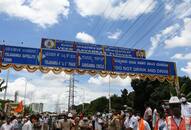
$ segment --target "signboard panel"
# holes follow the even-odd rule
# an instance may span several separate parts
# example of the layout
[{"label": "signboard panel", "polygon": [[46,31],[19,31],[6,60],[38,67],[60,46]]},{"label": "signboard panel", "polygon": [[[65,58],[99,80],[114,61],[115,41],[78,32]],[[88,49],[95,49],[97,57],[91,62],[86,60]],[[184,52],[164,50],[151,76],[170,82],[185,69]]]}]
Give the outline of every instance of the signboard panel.
[{"label": "signboard panel", "polygon": [[92,44],[88,43],[82,43],[78,42],[74,44],[76,44],[76,50],[74,50],[78,52],[82,53],[80,52],[84,53],[88,53],[92,54],[103,55],[104,54],[103,50],[103,46],[101,45]]},{"label": "signboard panel", "polygon": [[91,44],[87,43],[75,42],[61,40],[47,39],[43,38],[41,42],[41,48],[60,50],[67,51],[75,51],[81,53],[86,53],[100,55],[118,56],[122,57],[139,58],[145,58],[145,51],[143,50],[132,49],[128,48],[118,47],[102,45]]},{"label": "signboard panel", "polygon": [[42,50],[42,59],[41,64],[42,66],[51,67],[55,67],[66,68],[75,69],[76,67],[77,60],[76,55],[76,53],[74,52],[60,51],[56,50],[58,51],[54,50]]},{"label": "signboard panel", "polygon": [[167,76],[171,75],[172,76],[176,75],[175,68],[175,64],[173,62],[157,61],[152,60],[136,59],[127,58],[115,57],[108,56],[107,59],[107,70],[117,72],[128,73],[143,74],[160,75]]},{"label": "signboard panel", "polygon": [[143,50],[132,49],[119,47],[105,46],[104,49],[105,53],[110,56],[122,57],[137,58],[144,58],[145,60],[145,51]]},{"label": "signboard panel", "polygon": [[91,70],[105,70],[105,57],[101,55],[89,54],[81,53],[83,54],[78,53],[78,61],[77,59],[78,63],[78,68],[82,69]]},{"label": "signboard panel", "polygon": [[3,58],[2,62],[6,64],[18,64],[35,65],[39,65],[38,58],[39,58],[39,54],[40,50],[39,49],[31,48],[23,47],[9,46],[5,45],[7,46],[3,46]]},{"label": "signboard panel", "polygon": [[44,49],[46,50],[42,50],[42,60],[41,64],[42,66],[51,67],[57,67],[64,68],[77,69],[94,70],[104,70],[105,68],[104,56],[91,54],[80,53],[64,51],[52,50],[48,50]]}]

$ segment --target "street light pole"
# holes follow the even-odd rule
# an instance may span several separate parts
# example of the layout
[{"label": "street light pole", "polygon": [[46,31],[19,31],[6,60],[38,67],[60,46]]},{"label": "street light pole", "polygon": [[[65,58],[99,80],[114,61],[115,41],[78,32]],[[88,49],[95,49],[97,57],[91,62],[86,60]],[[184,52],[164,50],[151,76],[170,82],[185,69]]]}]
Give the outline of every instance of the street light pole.
[{"label": "street light pole", "polygon": [[25,86],[24,99],[24,106],[26,103],[26,93],[27,89],[26,91],[27,87],[27,79],[25,79]]},{"label": "street light pole", "polygon": [[111,98],[110,85],[111,85],[110,82],[110,74],[109,76],[109,112],[111,112]]}]

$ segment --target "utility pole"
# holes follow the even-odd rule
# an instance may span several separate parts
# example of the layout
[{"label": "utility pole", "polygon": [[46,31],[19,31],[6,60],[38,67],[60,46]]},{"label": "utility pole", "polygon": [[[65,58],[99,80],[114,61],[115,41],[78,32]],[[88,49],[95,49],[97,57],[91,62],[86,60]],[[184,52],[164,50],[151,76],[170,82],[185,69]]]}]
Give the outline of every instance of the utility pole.
[{"label": "utility pole", "polygon": [[15,91],[15,97],[14,102],[16,103],[18,100],[18,91]]},{"label": "utility pole", "polygon": [[74,75],[73,73],[71,76],[70,74],[69,85],[69,90],[68,103],[68,112],[70,112],[73,108],[74,110],[73,106],[74,108],[75,94],[75,89],[76,85],[75,87],[75,81],[77,81],[77,82],[79,81],[75,80]]},{"label": "utility pole", "polygon": [[60,107],[59,105],[60,101],[59,97],[57,97],[57,103],[55,105],[55,109],[56,113],[60,113],[61,112]]},{"label": "utility pole", "polygon": [[70,109],[73,109],[74,105],[74,86],[75,88],[74,84],[75,80],[74,82],[74,74],[72,77],[72,81],[71,88],[72,86],[71,90],[72,89],[71,93],[72,91],[72,105],[71,103],[72,108]]}]

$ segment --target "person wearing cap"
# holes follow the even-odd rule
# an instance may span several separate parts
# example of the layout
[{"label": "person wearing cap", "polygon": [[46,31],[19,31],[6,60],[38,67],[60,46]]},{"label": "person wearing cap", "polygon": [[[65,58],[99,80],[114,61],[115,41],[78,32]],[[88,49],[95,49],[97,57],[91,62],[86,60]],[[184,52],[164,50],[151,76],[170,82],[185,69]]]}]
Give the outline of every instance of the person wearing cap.
[{"label": "person wearing cap", "polygon": [[68,113],[68,117],[71,123],[71,130],[75,130],[75,122],[73,118],[73,114],[72,113]]},{"label": "person wearing cap", "polygon": [[166,119],[165,126],[163,129],[164,130],[190,130],[190,127],[189,126],[187,127],[185,118],[183,117],[181,117],[181,103],[177,96],[174,96],[170,98],[169,103],[170,108],[171,112],[172,115],[167,117]]},{"label": "person wearing cap", "polygon": [[128,116],[126,116],[126,118],[124,122],[124,125],[126,129],[129,129],[130,127],[131,122],[133,121],[135,117],[133,113],[133,110],[132,109],[128,109],[128,114],[127,112]]},{"label": "person wearing cap", "polygon": [[181,114],[184,118],[185,117],[191,118],[191,103],[188,102],[184,94],[181,94],[181,100],[180,98],[181,102]]}]

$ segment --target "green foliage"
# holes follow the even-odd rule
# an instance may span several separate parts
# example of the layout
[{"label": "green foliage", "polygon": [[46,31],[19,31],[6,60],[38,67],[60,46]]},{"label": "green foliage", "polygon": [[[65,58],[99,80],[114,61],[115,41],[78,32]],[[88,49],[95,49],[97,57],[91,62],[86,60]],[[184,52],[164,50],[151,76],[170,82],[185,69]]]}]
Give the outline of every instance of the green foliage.
[{"label": "green foliage", "polygon": [[[98,98],[94,100],[89,104],[86,103],[84,106],[84,111],[83,108],[83,104],[81,104],[75,107],[78,113],[83,112],[87,115],[89,114],[93,114],[97,112],[108,112],[109,106],[109,100],[105,97],[101,97],[99,98]],[[128,94],[128,93],[127,89],[123,89],[122,91],[121,89],[121,96],[119,96],[115,95],[115,94],[111,96],[111,106],[113,110],[125,110],[124,105],[126,105],[130,107],[134,106],[133,105],[134,92],[132,92]]]},{"label": "green foliage", "polygon": [[[161,106],[161,102],[164,100],[169,100],[170,96],[174,96],[177,95],[175,87],[171,84],[166,81],[161,83],[158,80],[152,81],[148,79],[144,80],[143,80],[136,79],[132,80],[131,85],[134,91],[129,93],[127,89],[125,89],[121,90],[121,94],[120,96],[116,95],[112,95],[111,98],[111,105],[112,109],[117,110],[125,110],[124,105],[126,105],[135,109],[135,111],[137,110],[143,112],[144,112],[144,104],[147,103],[153,108],[157,108]],[[87,113],[104,112],[108,112],[108,106],[109,100],[105,97],[101,97],[96,99],[89,104],[86,104],[84,108],[84,112]],[[187,96],[187,100],[191,102],[191,80],[187,77],[181,77],[183,78],[179,78],[180,84],[180,92],[185,94]],[[82,108],[83,108],[82,104],[76,107],[78,112],[82,112]]]},{"label": "green foliage", "polygon": [[166,81],[162,83],[157,80],[153,81],[149,80],[150,79],[142,80],[136,79],[131,82],[131,86],[133,87],[135,93],[134,102],[134,109],[139,111],[144,112],[144,104],[147,103],[153,108],[157,108],[160,107],[162,99],[163,100],[168,100],[170,97],[171,93],[174,93],[174,89],[175,90],[172,85],[167,82]]},{"label": "green foliage", "polygon": [[180,93],[181,93],[185,94],[188,101],[191,102],[191,81],[189,77],[183,76],[185,77],[179,78],[180,88]]},{"label": "green foliage", "polygon": [[108,99],[105,97],[99,97],[101,98],[97,98],[97,99],[92,101],[90,104],[90,105],[85,106],[86,110],[85,108],[85,113],[89,113],[87,114],[92,113],[94,113],[99,111],[100,112],[104,112],[108,111]]}]

